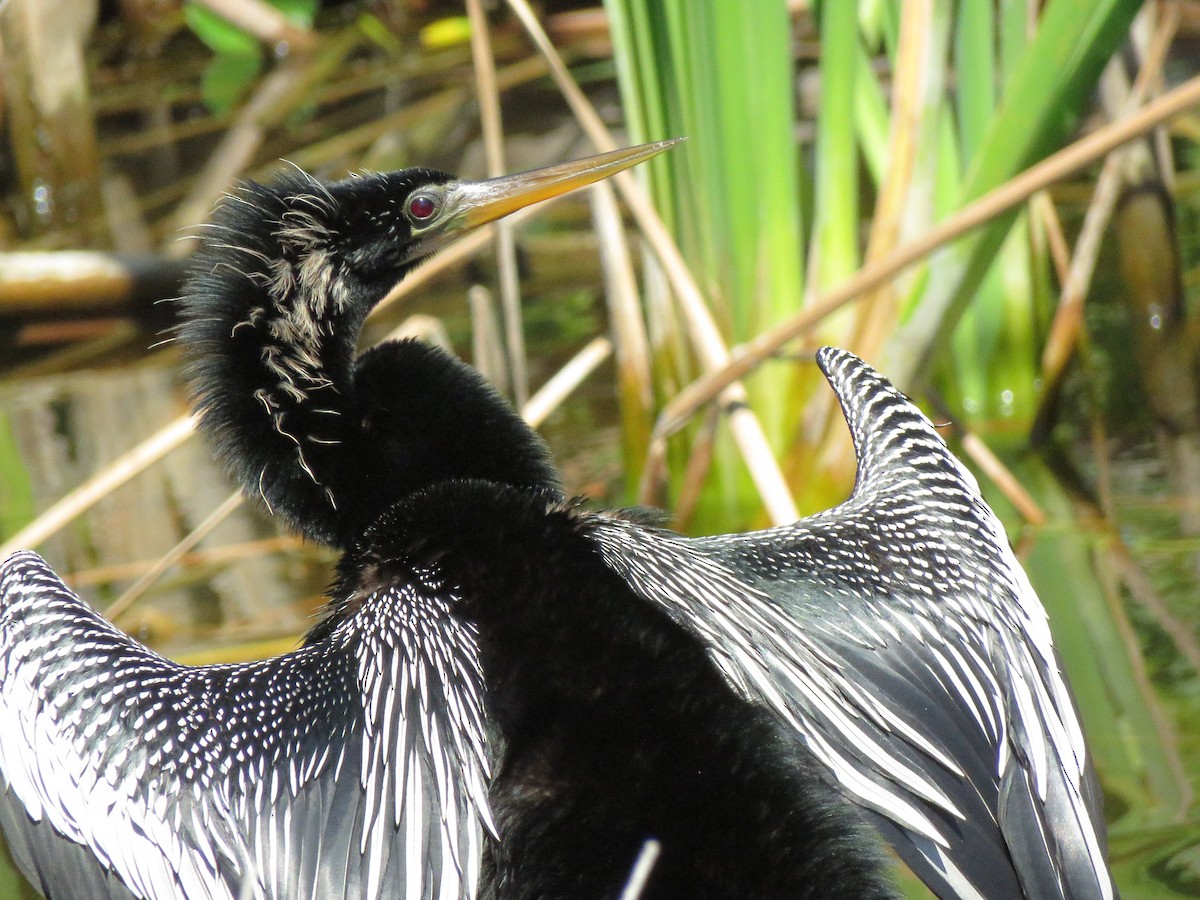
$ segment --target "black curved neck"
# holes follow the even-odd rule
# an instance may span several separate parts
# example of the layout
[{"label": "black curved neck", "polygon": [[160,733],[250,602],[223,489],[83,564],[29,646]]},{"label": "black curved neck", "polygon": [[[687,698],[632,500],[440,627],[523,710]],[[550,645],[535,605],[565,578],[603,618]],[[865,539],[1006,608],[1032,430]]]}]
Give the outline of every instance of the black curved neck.
[{"label": "black curved neck", "polygon": [[242,488],[308,538],[344,547],[385,508],[413,490],[449,478],[482,478],[537,489],[557,489],[559,480],[542,442],[473,369],[441,352],[410,342],[388,343],[355,360],[355,349],[366,315],[405,270],[400,267],[369,283],[348,273],[337,227],[338,203],[326,186],[299,172],[269,186],[249,185],[217,207],[206,242],[195,256],[183,294],[180,339],[189,357],[188,376],[202,425]]}]

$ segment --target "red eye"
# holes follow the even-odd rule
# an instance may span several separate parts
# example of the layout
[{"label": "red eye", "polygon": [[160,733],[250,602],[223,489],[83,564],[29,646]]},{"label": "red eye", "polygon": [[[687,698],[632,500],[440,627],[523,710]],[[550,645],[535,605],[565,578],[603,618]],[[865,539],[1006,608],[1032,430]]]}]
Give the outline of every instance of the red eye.
[{"label": "red eye", "polygon": [[415,194],[408,202],[408,211],[411,218],[417,221],[423,221],[432,217],[437,210],[438,206],[437,202],[429,196],[424,194]]}]

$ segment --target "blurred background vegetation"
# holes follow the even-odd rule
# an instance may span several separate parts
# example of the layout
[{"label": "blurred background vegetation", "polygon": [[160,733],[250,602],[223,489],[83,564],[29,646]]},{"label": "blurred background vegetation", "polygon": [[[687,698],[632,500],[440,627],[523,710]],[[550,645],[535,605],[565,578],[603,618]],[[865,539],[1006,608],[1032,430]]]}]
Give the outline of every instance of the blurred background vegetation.
[{"label": "blurred background vegetation", "polygon": [[[1200,400],[1196,305],[1200,268],[1200,3],[1111,0],[752,0],[540,0],[203,0],[9,0],[0,6],[0,110],[7,138],[0,173],[0,542],[36,548],[84,595],[157,650],[191,662],[246,658],[291,648],[319,608],[330,557],[282,532],[264,511],[241,503],[190,427],[171,340],[172,304],[195,226],[234,179],[268,177],[284,160],[325,177],[422,163],[472,177],[527,168],[635,141],[687,135],[688,141],[641,172],[453,248],[394,293],[369,323],[368,342],[402,330],[445,343],[489,374],[544,429],[573,491],[607,504],[650,503],[668,509],[677,528],[701,534],[761,527],[839,503],[853,484],[853,457],[834,401],[810,360],[823,342],[853,348],[919,401],[980,476],[1048,608],[1108,796],[1113,864],[1125,897],[1200,896],[1200,822],[1193,792],[1200,772]],[[2,870],[0,896],[17,892],[18,875]]]}]

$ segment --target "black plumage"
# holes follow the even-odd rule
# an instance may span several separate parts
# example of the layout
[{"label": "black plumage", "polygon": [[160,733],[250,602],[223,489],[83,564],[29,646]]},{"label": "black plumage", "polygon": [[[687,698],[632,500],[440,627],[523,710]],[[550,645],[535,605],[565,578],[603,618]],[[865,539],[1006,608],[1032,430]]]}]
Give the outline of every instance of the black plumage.
[{"label": "black plumage", "polygon": [[187,375],[202,422],[235,479],[295,530],[314,540],[344,547],[396,499],[443,478],[478,478],[530,488],[558,483],[545,446],[475,370],[416,343],[388,342],[355,357],[364,317],[395,282],[428,252],[406,214],[405,204],[418,188],[427,193],[452,181],[451,175],[420,169],[359,176],[329,186],[299,171],[284,174],[269,186],[248,183],[221,204],[191,265],[191,275],[181,301],[179,340],[189,359]]},{"label": "black plumage", "polygon": [[616,897],[645,841],[652,837],[663,845],[644,897],[891,897],[877,843],[806,752],[769,713],[745,701],[722,677],[700,641],[636,595],[603,561],[590,534],[595,519],[568,504],[489,482],[452,480],[418,491],[385,513],[342,565],[352,579],[368,572],[382,584],[412,580],[414,571],[430,567],[453,574],[461,615],[476,625],[490,717],[503,746],[493,774],[490,801],[500,837],[485,860],[485,897]]},{"label": "black plumage", "polygon": [[449,235],[652,154],[659,146],[529,177],[473,184],[421,169],[326,184],[299,173],[236,192],[218,208],[183,299],[185,344],[200,418],[238,482],[301,533],[344,550],[328,613],[296,653],[253,665],[185,669],[156,656],[102,622],[29,553],[0,567],[0,820],[24,871],[53,896],[461,897],[616,897],[647,839],[662,844],[644,896],[774,897],[893,896],[868,817],[941,896],[1113,896],[1090,765],[1038,604],[973,482],[916,409],[858,359],[836,350],[818,355],[852,426],[860,468],[855,494],[843,507],[768,533],[687,540],[620,513],[593,513],[567,502],[544,444],[468,366],[410,341],[354,355],[362,320],[392,282]]}]

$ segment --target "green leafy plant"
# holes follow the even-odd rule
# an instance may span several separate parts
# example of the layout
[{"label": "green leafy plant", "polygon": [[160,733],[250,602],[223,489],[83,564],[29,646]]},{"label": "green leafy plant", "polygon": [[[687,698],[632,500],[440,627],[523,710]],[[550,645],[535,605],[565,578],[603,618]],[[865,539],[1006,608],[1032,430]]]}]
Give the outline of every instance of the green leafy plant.
[{"label": "green leafy plant", "polygon": [[[204,71],[201,84],[202,95],[205,103],[215,114],[227,113],[233,108],[255,81],[265,65],[265,52],[258,39],[207,8],[190,1],[184,8],[185,19],[190,29],[214,54]],[[306,28],[311,26],[320,0],[266,0],[274,7],[279,10],[295,25]]]}]

